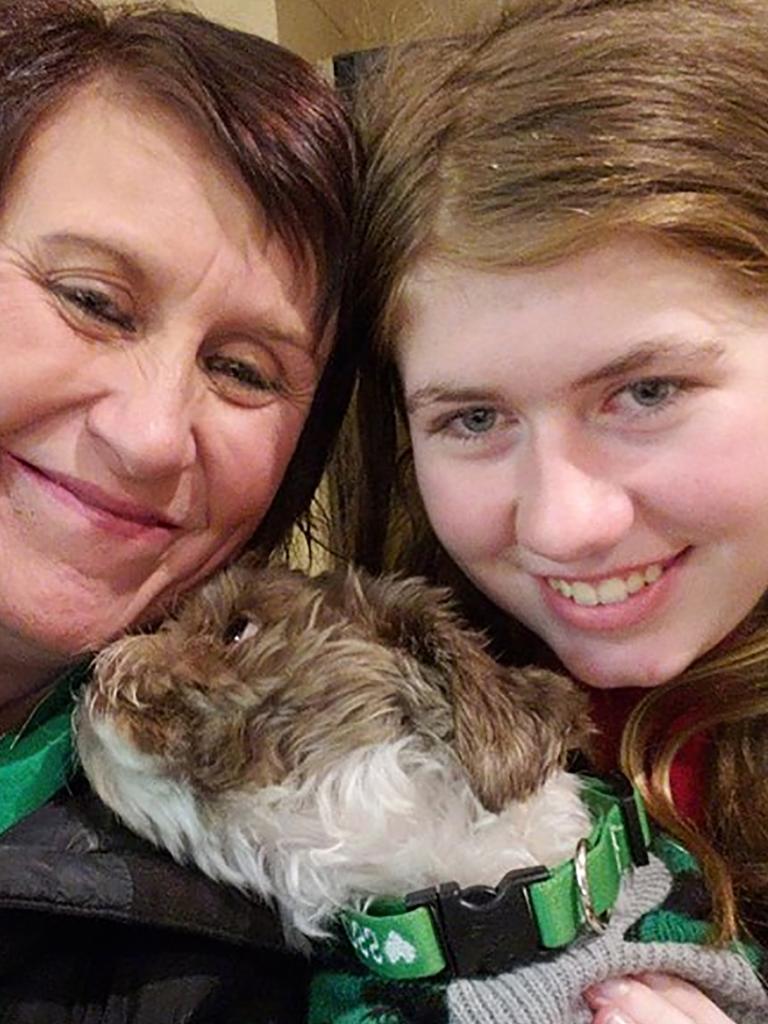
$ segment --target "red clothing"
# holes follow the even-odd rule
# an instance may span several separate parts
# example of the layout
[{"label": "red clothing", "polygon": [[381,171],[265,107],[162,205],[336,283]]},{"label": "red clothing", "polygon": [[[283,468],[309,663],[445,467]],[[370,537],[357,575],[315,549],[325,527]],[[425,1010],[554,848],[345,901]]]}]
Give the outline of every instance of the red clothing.
[{"label": "red clothing", "polygon": [[[598,760],[601,768],[608,770],[617,767],[622,733],[631,712],[648,691],[642,688],[605,689],[590,689],[592,716],[598,731],[596,743]],[[694,735],[680,750],[672,765],[670,773],[670,784],[674,803],[679,813],[700,826],[703,822],[703,783],[706,779],[709,751],[708,737],[703,733]]]}]

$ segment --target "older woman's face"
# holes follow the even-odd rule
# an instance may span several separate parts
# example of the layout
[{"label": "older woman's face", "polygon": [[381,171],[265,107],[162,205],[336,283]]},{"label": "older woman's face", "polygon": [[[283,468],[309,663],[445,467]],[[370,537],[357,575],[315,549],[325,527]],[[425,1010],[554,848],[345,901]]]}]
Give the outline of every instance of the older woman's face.
[{"label": "older woman's face", "polygon": [[3,564],[0,591],[0,640],[58,654],[99,643],[212,570],[242,545],[263,517],[279,485],[307,414],[322,362],[312,330],[313,296],[239,181],[213,158],[203,142],[170,115],[129,104],[96,87],[80,92],[31,142],[0,211],[0,548]]}]

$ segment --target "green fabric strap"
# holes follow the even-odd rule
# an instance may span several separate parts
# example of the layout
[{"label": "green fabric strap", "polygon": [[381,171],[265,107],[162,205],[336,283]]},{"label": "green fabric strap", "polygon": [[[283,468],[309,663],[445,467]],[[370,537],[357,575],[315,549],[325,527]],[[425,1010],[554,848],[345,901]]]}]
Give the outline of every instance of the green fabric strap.
[{"label": "green fabric strap", "polygon": [[447,965],[429,910],[423,906],[407,912],[402,900],[377,900],[375,914],[367,914],[349,910],[342,915],[342,923],[351,944],[359,959],[376,973],[386,978],[397,979],[430,977],[442,972]]},{"label": "green fabric strap", "polygon": [[[433,977],[446,969],[447,961],[431,912],[425,905],[406,911],[404,899],[377,899],[365,913],[346,909],[339,917],[359,959],[376,974],[393,979]],[[582,795],[593,816],[594,824],[586,843],[586,870],[591,908],[597,916],[612,909],[617,897],[623,874],[634,862],[621,795],[610,782],[590,777],[583,777]],[[528,884],[527,891],[541,949],[556,949],[568,945],[584,928],[585,916],[573,859],[552,870],[546,879]],[[640,831],[639,841],[646,851],[651,841],[651,831],[643,804],[636,790],[632,790],[629,800],[635,804]]]},{"label": "green fabric strap", "polygon": [[47,696],[35,709],[30,717],[18,733],[5,735],[0,740],[0,834],[41,806],[65,784],[73,772],[73,757],[71,735],[71,718],[75,689],[87,678],[88,666],[81,663],[66,672]]},{"label": "green fabric strap", "polygon": [[[595,824],[589,838],[586,861],[592,907],[597,915],[602,915],[612,908],[617,898],[622,877],[633,861],[622,809],[609,785],[600,780],[589,777],[584,779],[582,794],[594,817]],[[533,884],[529,889],[530,901],[539,930],[542,947],[549,949],[560,948],[572,942],[581,931],[584,923],[584,913],[576,882],[574,859],[552,870],[550,879]],[[644,807],[635,789],[633,795],[642,829],[646,850],[651,840],[650,829]]]}]

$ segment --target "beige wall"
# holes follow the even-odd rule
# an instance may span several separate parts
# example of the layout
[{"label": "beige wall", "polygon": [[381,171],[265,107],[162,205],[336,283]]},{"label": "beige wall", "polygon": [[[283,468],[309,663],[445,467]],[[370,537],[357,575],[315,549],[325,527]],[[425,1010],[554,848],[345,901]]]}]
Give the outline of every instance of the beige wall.
[{"label": "beige wall", "polygon": [[[315,62],[341,52],[377,46],[416,36],[448,34],[484,14],[498,10],[502,0],[177,0],[180,6],[190,7],[211,18],[231,26],[251,31],[277,41]],[[101,0],[108,5],[119,0]]]},{"label": "beige wall", "polygon": [[[335,12],[319,0],[275,0],[279,41],[288,48],[300,54],[310,61],[317,61],[350,49],[350,42],[345,21],[336,17]],[[353,0],[347,6],[355,6]]]},{"label": "beige wall", "polygon": [[377,46],[419,36],[447,34],[471,23],[482,15],[499,10],[501,0],[275,0],[279,41],[312,61],[341,52]]},{"label": "beige wall", "polygon": [[197,0],[194,6],[201,13],[208,17],[233,27],[253,32],[275,41],[278,39],[278,27],[276,7],[276,0]]},{"label": "beige wall", "polygon": [[[230,26],[256,33],[274,41],[278,39],[276,0],[187,0],[177,0],[177,6],[193,9],[213,20],[219,21]],[[100,0],[107,7],[122,0]]]}]

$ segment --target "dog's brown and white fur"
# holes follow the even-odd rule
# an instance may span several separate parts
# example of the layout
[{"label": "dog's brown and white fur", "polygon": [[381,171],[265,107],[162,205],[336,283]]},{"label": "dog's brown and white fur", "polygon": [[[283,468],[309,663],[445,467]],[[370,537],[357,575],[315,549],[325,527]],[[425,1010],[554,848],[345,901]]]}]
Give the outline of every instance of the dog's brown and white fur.
[{"label": "dog's brown and white fur", "polygon": [[101,655],[76,716],[78,747],[83,766],[99,796],[134,830],[210,875],[277,902],[289,931],[320,936],[339,907],[362,904],[372,895],[401,894],[443,881],[495,884],[511,868],[567,860],[590,825],[574,778],[561,769],[566,751],[584,740],[588,729],[583,697],[567,680],[540,669],[512,670],[498,666],[485,651],[481,637],[461,625],[444,592],[413,579],[375,578],[354,571],[311,578],[285,569],[240,565],[222,573],[187,599],[157,632],[118,640]]}]

